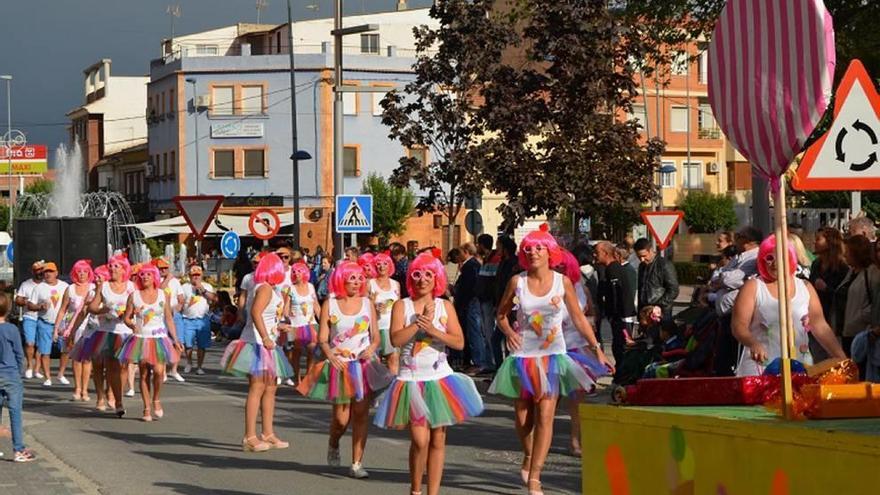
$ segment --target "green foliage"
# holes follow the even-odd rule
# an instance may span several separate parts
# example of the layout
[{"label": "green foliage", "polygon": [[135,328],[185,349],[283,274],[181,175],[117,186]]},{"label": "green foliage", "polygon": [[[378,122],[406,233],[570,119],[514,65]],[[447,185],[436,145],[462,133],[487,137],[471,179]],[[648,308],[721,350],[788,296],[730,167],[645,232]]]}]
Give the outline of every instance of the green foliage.
[{"label": "green foliage", "polygon": [[25,187],[25,192],[30,194],[34,194],[51,193],[54,187],[54,182],[46,179],[38,179]]},{"label": "green foliage", "polygon": [[0,205],[0,231],[8,232],[9,208],[7,205]]},{"label": "green foliage", "polygon": [[161,242],[155,238],[148,238],[143,241],[149,251],[151,258],[156,258],[160,257],[164,255],[165,248],[165,244]]},{"label": "green foliage", "polygon": [[734,197],[722,194],[714,194],[702,191],[691,191],[681,201],[679,208],[685,212],[685,218],[689,231],[696,233],[712,233],[720,231],[733,229],[737,224],[737,219],[734,207]]},{"label": "green foliage", "polygon": [[699,283],[700,277],[704,283],[709,280],[712,271],[708,263],[686,262],[673,262],[674,266],[676,270],[678,282],[683,285],[695,285]]},{"label": "green foliage", "polygon": [[374,233],[380,237],[380,245],[384,245],[391,236],[403,234],[406,228],[406,221],[415,209],[416,202],[415,197],[410,189],[399,187],[389,183],[381,176],[371,172],[363,183],[362,193],[373,195],[373,213]]}]

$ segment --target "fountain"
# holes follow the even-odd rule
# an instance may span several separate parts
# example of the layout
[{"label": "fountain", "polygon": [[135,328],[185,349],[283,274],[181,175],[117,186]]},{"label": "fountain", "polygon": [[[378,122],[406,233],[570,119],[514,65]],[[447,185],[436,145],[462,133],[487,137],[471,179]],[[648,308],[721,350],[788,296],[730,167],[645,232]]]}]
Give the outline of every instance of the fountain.
[{"label": "fountain", "polygon": [[124,195],[114,191],[100,191],[83,193],[83,165],[81,152],[78,143],[71,148],[61,144],[56,151],[55,162],[57,173],[54,190],[50,193],[25,193],[18,198],[15,213],[16,218],[79,217],[101,217],[107,219],[108,240],[114,248],[126,248],[143,241],[142,233],[135,228],[125,226],[136,223]]}]

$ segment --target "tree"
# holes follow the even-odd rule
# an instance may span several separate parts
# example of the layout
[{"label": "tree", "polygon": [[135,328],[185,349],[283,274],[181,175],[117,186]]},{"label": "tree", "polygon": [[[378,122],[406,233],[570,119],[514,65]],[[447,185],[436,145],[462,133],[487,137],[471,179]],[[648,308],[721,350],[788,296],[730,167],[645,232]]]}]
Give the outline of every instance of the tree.
[{"label": "tree", "polygon": [[485,182],[480,168],[477,143],[484,132],[473,118],[474,97],[480,92],[480,83],[472,76],[486,71],[485,67],[499,59],[508,42],[509,31],[501,27],[488,16],[495,3],[490,0],[449,0],[434,3],[429,15],[440,23],[436,30],[423,25],[414,29],[417,59],[413,66],[415,78],[401,89],[389,92],[381,103],[383,110],[382,122],[390,128],[389,137],[412,149],[425,149],[424,163],[414,154],[401,158],[391,177],[391,183],[401,187],[409,187],[413,182],[421,189],[416,207],[420,212],[442,211],[450,226],[447,236],[448,246],[452,246],[454,233],[452,227],[465,199],[480,194]]},{"label": "tree", "polygon": [[382,176],[370,173],[364,182],[362,189],[362,194],[371,194],[373,198],[373,229],[380,239],[380,245],[385,245],[388,239],[394,235],[401,235],[406,229],[406,220],[412,214],[416,204],[415,197],[411,190],[388,183]]},{"label": "tree", "polygon": [[684,211],[684,218],[689,230],[695,233],[712,233],[731,230],[737,225],[738,221],[734,206],[734,197],[723,194],[714,194],[702,191],[691,191],[681,201],[679,208]]},{"label": "tree", "polygon": [[[566,1],[521,0],[508,2],[508,13],[499,22],[504,30],[515,25],[512,50],[520,55],[500,59],[475,77],[480,81],[485,104],[477,110],[478,119],[489,136],[480,145],[484,173],[491,189],[506,196],[504,229],[510,230],[530,216],[543,215],[553,216],[563,207],[581,216],[590,216],[599,224],[615,223],[607,217],[613,205],[634,213],[657,194],[654,178],[665,145],[657,140],[641,141],[637,122],[624,117],[625,112],[631,112],[633,98],[638,94],[634,70],[630,60],[639,58],[645,50],[641,39],[628,37],[624,17],[611,15],[604,0]],[[626,212],[617,211],[615,216],[626,217]]]},{"label": "tree", "polygon": [[46,179],[38,179],[33,182],[25,186],[25,193],[32,194],[48,194],[52,192],[54,187],[54,182]]}]

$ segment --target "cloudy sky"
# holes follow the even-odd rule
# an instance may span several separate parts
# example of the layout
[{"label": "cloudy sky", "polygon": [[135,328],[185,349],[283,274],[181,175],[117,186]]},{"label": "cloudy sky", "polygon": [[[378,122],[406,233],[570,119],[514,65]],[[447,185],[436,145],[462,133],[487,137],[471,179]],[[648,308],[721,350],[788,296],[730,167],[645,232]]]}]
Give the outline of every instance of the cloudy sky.
[{"label": "cloudy sky", "polygon": [[[114,75],[148,75],[150,60],[159,56],[161,39],[170,35],[170,18],[166,11],[168,4],[180,5],[181,17],[175,20],[175,33],[183,34],[241,22],[256,22],[256,0],[0,0],[2,48],[0,52],[0,74],[12,74],[12,126],[25,132],[30,143],[47,144],[51,150],[67,140],[65,113],[82,103],[82,70],[103,58],[111,58]],[[335,0],[292,0],[294,20],[333,16]],[[345,0],[345,14],[395,10],[397,0]],[[262,22],[280,24],[286,21],[286,0],[269,0],[262,14]],[[0,129],[6,130],[6,89],[4,83],[0,87]],[[408,0],[410,8],[430,6],[432,0]]]}]

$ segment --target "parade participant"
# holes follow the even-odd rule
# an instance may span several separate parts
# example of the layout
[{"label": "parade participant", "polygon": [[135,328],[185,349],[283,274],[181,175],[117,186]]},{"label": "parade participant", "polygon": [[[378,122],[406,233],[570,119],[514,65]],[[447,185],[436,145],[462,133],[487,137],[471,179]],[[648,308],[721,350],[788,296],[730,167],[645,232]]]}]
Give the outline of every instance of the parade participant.
[{"label": "parade participant", "polygon": [[373,259],[372,265],[375,269],[376,277],[368,281],[368,294],[374,305],[378,319],[377,324],[379,331],[380,344],[378,349],[380,357],[384,358],[391,373],[397,375],[399,362],[399,350],[391,344],[390,328],[392,308],[395,302],[401,298],[401,291],[397,281],[391,278],[394,274],[394,264],[389,254],[385,253],[378,253]]},{"label": "parade participant", "polygon": [[[42,386],[51,386],[50,363],[55,322],[58,315],[62,297],[68,286],[66,282],[58,280],[58,270],[54,262],[48,262],[43,267],[43,281],[34,288],[27,302],[28,310],[37,311],[37,322],[36,343],[39,360],[38,367],[42,368],[46,379]],[[63,374],[67,361],[67,350],[61,341],[62,365],[59,370],[58,380],[66,386],[69,382]]]},{"label": "parade participant", "polygon": [[[294,261],[301,259],[301,253],[283,245],[274,252],[282,261],[284,265],[284,280],[279,284],[275,285],[274,289],[282,298],[284,306],[283,316],[288,320],[291,309],[290,304],[290,294],[293,283],[291,281],[292,279],[291,266]],[[293,358],[294,342],[288,338],[288,332],[281,332],[277,343],[282,349],[288,360],[292,363]],[[291,377],[285,380],[285,385],[291,386],[295,385]]]},{"label": "parade participant", "polygon": [[185,374],[192,371],[192,356],[193,348],[197,348],[197,360],[196,375],[204,375],[203,365],[206,350],[211,346],[211,328],[209,316],[210,304],[217,300],[217,296],[212,286],[203,281],[203,269],[199,266],[192,266],[189,271],[190,281],[183,285],[181,290],[184,301],[181,312],[182,320],[181,340],[186,350],[186,358],[187,362],[184,369]]},{"label": "parade participant", "polygon": [[128,366],[122,366],[116,356],[126,337],[131,334],[131,330],[123,320],[129,296],[137,289],[130,281],[130,265],[125,254],[114,255],[108,262],[109,272],[109,281],[99,275],[96,280],[96,295],[88,307],[89,312],[98,316],[99,323],[97,331],[84,343],[85,351],[91,351],[94,360],[93,365],[98,393],[98,410],[106,410],[106,404],[102,403],[103,377],[105,370],[114,405],[116,415],[121,418],[125,413],[122,395],[122,384],[128,380]]},{"label": "parade participant", "polygon": [[[134,397],[135,393],[135,380],[138,370],[138,365],[134,362],[129,362],[127,365],[127,380],[125,390],[125,397]],[[137,287],[139,278],[138,274],[143,264],[141,263],[132,264],[130,271],[130,281]]]},{"label": "parade participant", "polygon": [[[776,242],[775,235],[771,235],[760,244],[757,259],[758,278],[747,280],[740,291],[733,308],[732,327],[733,335],[743,346],[736,370],[736,376],[753,376],[763,374],[763,368],[781,354],[778,300]],[[830,356],[836,358],[846,358],[844,352],[824,317],[820,300],[814,288],[804,280],[793,276],[796,270],[796,255],[793,245],[787,242],[789,258],[788,275],[791,318],[796,355],[790,356],[807,366],[813,364],[807,333],[811,333]]]},{"label": "parade participant", "polygon": [[43,280],[43,276],[42,272],[45,262],[41,260],[33,263],[31,267],[32,273],[32,277],[23,282],[16,293],[15,302],[17,305],[23,308],[22,327],[24,333],[26,364],[25,378],[30,379],[35,376],[38,378],[45,378],[39,370],[38,362],[40,358],[36,353],[36,339],[38,312],[27,309],[27,302],[30,297],[33,290]]},{"label": "parade participant", "polygon": [[[514,399],[516,430],[522,444],[524,456],[521,471],[522,480],[532,494],[542,494],[540,476],[552,440],[553,420],[558,397],[580,390],[589,390],[595,384],[585,372],[568,354],[561,326],[567,310],[580,332],[587,337],[589,346],[597,355],[599,361],[613,371],[597,342],[593,331],[578,305],[576,293],[571,281],[549,268],[561,262],[561,249],[544,223],[539,230],[529,233],[521,242],[518,257],[526,271],[510,280],[497,311],[497,322],[504,333],[511,353],[501,365],[489,389],[490,393],[499,394]],[[517,327],[512,327],[507,317],[517,305]]]},{"label": "parade participant", "polygon": [[447,281],[445,270],[441,262],[428,253],[416,257],[410,264],[407,278],[409,298],[394,303],[390,320],[391,343],[402,348],[402,362],[396,379],[380,398],[374,422],[378,426],[385,428],[409,428],[411,436],[409,456],[411,493],[420,495],[423,476],[427,468],[427,494],[432,495],[439,493],[445,458],[446,427],[466,420],[483,412],[483,402],[471,378],[466,375],[454,372],[447,362],[446,348],[462,349],[465,345],[462,330],[452,304],[440,297],[445,293]]},{"label": "parade participant", "polygon": [[[562,331],[569,356],[584,368],[591,380],[595,381],[601,376],[605,375],[607,371],[605,367],[591,350],[589,344],[589,334],[582,332],[574,322],[574,318],[566,310],[566,314],[562,322]],[[574,255],[566,250],[562,250],[562,262],[555,268],[570,280],[574,288],[580,312],[586,316],[589,322],[590,302],[589,295],[582,281],[580,265]],[[580,425],[578,407],[584,396],[583,391],[578,390],[569,397],[568,403],[571,422],[569,451],[573,456],[580,457],[581,453],[580,438]]]},{"label": "parade participant", "polygon": [[[80,360],[74,351],[76,346],[83,338],[92,319],[88,317],[86,307],[94,296],[95,292],[94,280],[95,276],[89,260],[79,260],[74,263],[70,273],[70,278],[72,282],[64,293],[55,324],[54,339],[62,338],[70,350],[69,355],[73,363],[75,389],[73,395],[73,401],[89,401],[88,386],[92,368],[90,358]],[[62,369],[59,374],[64,374]]]},{"label": "parade participant", "polygon": [[[158,268],[151,264],[145,264],[138,270],[136,286],[138,290],[133,292],[128,299],[123,322],[133,331],[126,339],[116,356],[122,364],[134,363],[138,366],[140,379],[140,390],[144,406],[143,421],[148,422],[153,421],[153,415],[160,420],[165,414],[160,402],[160,392],[164,376],[164,369],[167,364],[178,360],[183,347],[178,340],[171,310],[163,290],[159,290],[161,280]],[[152,392],[150,383],[152,377]]]},{"label": "parade participant", "polygon": [[[161,287],[165,295],[166,300],[172,312],[175,327],[179,335],[182,331],[183,327],[183,319],[181,313],[184,303],[184,298],[180,281],[171,271],[169,262],[163,258],[157,258],[154,263],[158,269],[162,278]],[[166,373],[163,382],[170,376],[179,382],[184,382],[185,380],[178,370],[179,360],[171,363],[169,370],[166,366]]]},{"label": "parade participant", "polygon": [[309,281],[312,272],[304,262],[299,262],[292,265],[291,274],[293,286],[290,292],[289,316],[290,320],[290,333],[287,340],[294,344],[290,361],[293,369],[296,383],[302,382],[302,375],[299,364],[302,351],[306,351],[306,369],[310,369],[313,364],[313,356],[317,341],[318,326],[317,319],[320,315],[320,308],[315,289]]},{"label": "parade participant", "polygon": [[377,276],[376,268],[374,264],[375,258],[374,253],[367,252],[357,257],[357,264],[363,268],[365,277],[368,281],[376,278]]},{"label": "parade participant", "polygon": [[373,359],[378,344],[375,311],[366,294],[364,269],[352,261],[343,261],[334,270],[331,281],[331,290],[335,296],[328,299],[322,307],[318,343],[325,358],[313,366],[297,388],[304,395],[312,398],[330,401],[333,405],[327,459],[329,466],[340,465],[339,442],[351,422],[352,426],[352,463],[349,475],[359,479],[369,477],[362,465],[367,436],[370,393],[388,385],[387,369]]},{"label": "parade participant", "polygon": [[[283,301],[273,288],[284,280],[284,264],[275,253],[262,255],[254,274],[254,285],[249,288],[246,323],[239,340],[231,342],[227,347],[221,360],[221,366],[226,373],[238,376],[248,376],[249,387],[245,410],[245,430],[242,446],[245,452],[261,452],[271,449],[281,449],[289,447],[289,443],[280,440],[275,434],[273,425],[277,379],[291,377],[292,370],[281,349],[276,346],[279,330],[279,323],[283,310]],[[257,414],[262,410],[262,435],[258,439],[256,431]]]}]

